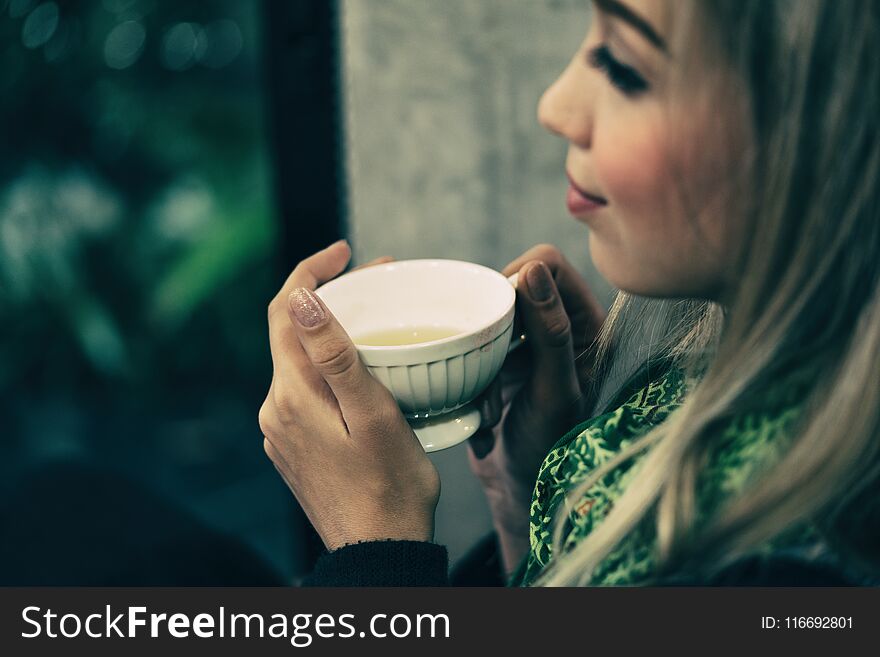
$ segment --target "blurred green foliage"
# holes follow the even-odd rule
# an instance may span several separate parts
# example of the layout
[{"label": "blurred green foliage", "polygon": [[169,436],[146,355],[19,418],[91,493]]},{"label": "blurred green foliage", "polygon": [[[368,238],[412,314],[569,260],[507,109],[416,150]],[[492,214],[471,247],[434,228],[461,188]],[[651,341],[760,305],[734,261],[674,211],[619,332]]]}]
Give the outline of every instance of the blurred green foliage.
[{"label": "blurred green foliage", "polygon": [[263,309],[273,286],[271,259],[274,230],[269,188],[260,67],[259,3],[219,0],[199,2],[159,2],[155,0],[109,0],[86,2],[0,0],[0,118],[6,146],[0,156],[0,385],[7,403],[16,396],[120,394],[160,401],[184,394],[249,391],[264,387],[268,365]]}]

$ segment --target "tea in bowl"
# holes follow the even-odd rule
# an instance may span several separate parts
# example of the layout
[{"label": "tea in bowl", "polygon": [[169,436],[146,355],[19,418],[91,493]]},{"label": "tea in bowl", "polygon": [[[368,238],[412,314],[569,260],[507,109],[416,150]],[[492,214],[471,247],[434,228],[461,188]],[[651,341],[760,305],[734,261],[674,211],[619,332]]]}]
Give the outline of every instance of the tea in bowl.
[{"label": "tea in bowl", "polygon": [[437,259],[418,259],[391,262],[349,272],[319,287],[316,291],[352,339],[369,371],[390,390],[427,452],[455,445],[471,435],[479,428],[479,412],[468,404],[482,392],[498,373],[508,352],[523,342],[522,335],[512,342],[516,276],[509,278],[490,268],[465,261]]}]

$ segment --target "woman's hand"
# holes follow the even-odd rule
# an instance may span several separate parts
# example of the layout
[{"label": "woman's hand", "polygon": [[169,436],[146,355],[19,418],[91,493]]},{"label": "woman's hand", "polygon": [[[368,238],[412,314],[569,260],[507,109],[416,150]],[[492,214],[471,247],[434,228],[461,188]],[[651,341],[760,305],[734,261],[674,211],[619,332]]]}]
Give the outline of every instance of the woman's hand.
[{"label": "woman's hand", "polygon": [[487,496],[501,543],[505,564],[509,573],[528,548],[528,510],[539,467],[552,446],[565,432],[584,419],[595,400],[595,382],[591,380],[594,363],[594,341],[607,313],[581,276],[556,247],[542,244],[534,247],[505,267],[502,273],[507,276],[519,272],[517,288],[517,316],[527,336],[527,343],[507,357],[499,375],[476,402],[483,410],[483,425],[469,441],[469,457],[472,470],[481,481]]},{"label": "woman's hand", "polygon": [[341,273],[352,255],[348,244],[342,240],[300,262],[269,306],[269,335],[274,369],[271,387],[258,415],[266,452],[329,550],[359,541],[380,539],[433,540],[434,514],[440,491],[439,476],[391,394],[367,369],[346,332],[312,290]]}]

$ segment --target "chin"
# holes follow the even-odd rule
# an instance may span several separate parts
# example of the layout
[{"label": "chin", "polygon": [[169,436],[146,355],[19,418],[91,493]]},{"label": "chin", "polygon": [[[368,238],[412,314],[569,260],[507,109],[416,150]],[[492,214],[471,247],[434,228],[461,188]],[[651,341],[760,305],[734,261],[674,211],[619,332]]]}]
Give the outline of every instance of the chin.
[{"label": "chin", "polygon": [[633,274],[637,273],[636,269],[627,265],[628,259],[611,249],[591,231],[589,240],[590,254],[592,261],[598,272],[612,287],[621,291],[640,296],[656,296],[656,290],[651,290],[648,281],[642,280],[638,276],[634,277]]},{"label": "chin", "polygon": [[712,301],[714,296],[703,290],[692,289],[694,280],[699,280],[700,276],[695,273],[691,280],[672,280],[660,273],[651,273],[632,265],[627,264],[637,258],[627,258],[613,251],[593,237],[591,232],[590,245],[590,255],[599,274],[614,288],[635,296],[655,298],[704,298]]}]

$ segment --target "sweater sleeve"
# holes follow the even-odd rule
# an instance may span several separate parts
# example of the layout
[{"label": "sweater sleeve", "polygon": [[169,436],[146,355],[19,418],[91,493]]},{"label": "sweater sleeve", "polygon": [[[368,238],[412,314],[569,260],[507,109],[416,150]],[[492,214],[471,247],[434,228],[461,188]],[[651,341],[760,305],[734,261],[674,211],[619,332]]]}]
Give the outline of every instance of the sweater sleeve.
[{"label": "sweater sleeve", "polygon": [[303,582],[304,587],[382,587],[449,586],[448,565],[448,555],[445,546],[427,542],[399,540],[379,540],[350,544],[321,555],[312,571]]}]

